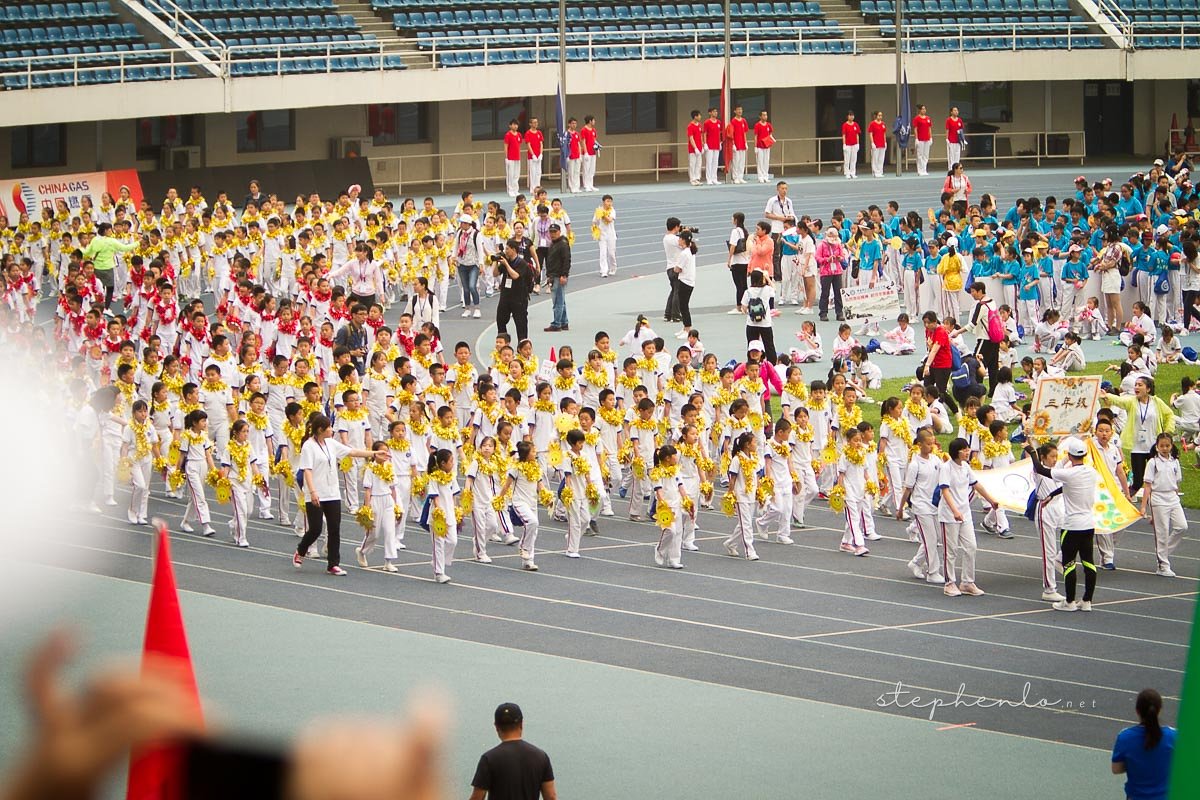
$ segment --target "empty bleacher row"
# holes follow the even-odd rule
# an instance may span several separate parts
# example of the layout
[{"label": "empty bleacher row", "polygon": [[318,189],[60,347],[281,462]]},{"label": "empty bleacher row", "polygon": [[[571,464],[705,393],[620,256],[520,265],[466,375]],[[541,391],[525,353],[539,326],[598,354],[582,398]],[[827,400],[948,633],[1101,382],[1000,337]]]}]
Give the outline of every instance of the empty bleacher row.
[{"label": "empty bleacher row", "polygon": [[72,45],[60,47],[6,48],[5,58],[0,63],[0,76],[4,89],[9,90],[118,82],[122,80],[122,63],[124,67],[123,80],[131,82],[188,78],[197,75],[196,66],[179,62],[172,67],[169,54],[157,43],[137,42],[120,48],[110,45]]},{"label": "empty bleacher row", "polygon": [[23,25],[46,22],[66,22],[95,21],[116,19],[116,15],[108,0],[100,0],[100,2],[66,3],[25,3],[0,5],[0,23],[6,26]]},{"label": "empty bleacher row", "polygon": [[1200,0],[1118,0],[1118,4],[1134,25],[1134,47],[1142,49],[1175,49],[1200,47]]},{"label": "empty bleacher row", "polygon": [[[293,32],[306,34],[359,31],[353,15],[335,13],[337,9],[335,0],[179,0],[178,5],[219,38],[230,35],[289,33]],[[324,12],[320,13],[281,13],[289,11]]]},{"label": "empty bleacher row", "polygon": [[[903,7],[905,49],[910,52],[921,52],[1032,49],[1095,49],[1104,47],[1104,39],[1080,14],[1071,14],[1070,0],[905,0]],[[879,25],[882,37],[895,36],[895,6],[891,0],[862,0],[860,10],[867,22]]]},{"label": "empty bleacher row", "polygon": [[[452,3],[449,9],[426,11],[415,0],[374,0],[374,7],[380,12],[392,11],[396,30],[416,37],[420,50],[437,50],[442,66],[462,66],[489,63],[525,63],[557,60],[558,6],[542,3],[500,7],[484,2],[465,8]],[[567,57],[568,61],[718,57],[723,54],[723,5],[716,3],[698,4],[652,3],[641,5],[615,4],[573,5],[567,7]],[[826,19],[818,2],[731,3],[732,48],[735,55],[760,55],[852,52],[853,44],[845,39],[836,20]]]},{"label": "empty bleacher row", "polygon": [[381,55],[379,45],[373,33],[359,34],[325,34],[279,37],[229,38],[224,41],[230,49],[232,75],[239,76],[359,71],[384,69],[401,70],[407,68],[401,56],[393,53]]}]

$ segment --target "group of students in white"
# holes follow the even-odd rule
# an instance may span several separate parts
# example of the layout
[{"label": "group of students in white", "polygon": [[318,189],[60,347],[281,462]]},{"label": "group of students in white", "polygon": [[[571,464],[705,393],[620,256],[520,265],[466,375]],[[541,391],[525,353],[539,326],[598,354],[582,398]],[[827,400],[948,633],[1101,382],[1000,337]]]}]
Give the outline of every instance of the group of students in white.
[{"label": "group of students in white", "polygon": [[[384,320],[385,304],[338,264],[337,241],[353,250],[400,234],[407,210],[395,216],[383,196],[361,203],[348,194],[332,205],[308,197],[290,214],[272,201],[265,220],[254,207],[234,216],[235,236],[250,241],[283,227],[310,244],[322,217],[345,235],[297,257],[297,280],[264,285],[264,252],[235,255],[217,284],[215,316],[198,299],[176,300],[176,285],[187,269],[205,274],[205,264],[151,241],[125,263],[126,316],[107,313],[88,264],[71,265],[59,299],[55,333],[90,462],[97,468],[94,501],[115,506],[118,478],[133,485],[126,513],[131,524],[145,523],[151,485],[158,475],[168,497],[184,502],[181,530],[215,534],[208,494],[231,505],[231,540],[248,547],[248,518],[276,519],[302,537],[293,561],[319,556],[324,536],[328,571],[340,576],[341,511],[354,515],[366,532],[354,555],[366,567],[382,547],[383,569],[395,572],[410,521],[432,534],[434,579],[448,582],[458,531],[471,524],[473,558],[487,563],[489,544],[518,544],[523,568],[535,571],[540,503],[566,525],[565,555],[577,559],[582,536],[596,533],[618,498],[629,500],[628,516],[660,531],[654,561],[680,569],[683,551],[697,550],[697,513],[718,503],[734,524],[721,545],[729,555],[758,560],[756,542],[771,538],[785,546],[815,500],[822,497],[846,517],[841,551],[866,556],[877,510],[911,519],[910,535],[919,546],[910,570],[951,595],[978,595],[971,502],[987,505],[984,528],[1006,536],[1008,520],[973,479],[971,469],[1003,465],[1012,455],[1005,426],[1015,404],[963,408],[957,438],[940,454],[933,433],[954,430],[937,391],[914,383],[906,400],[886,398],[878,431],[862,420],[862,404],[881,377],[843,324],[833,348],[843,359],[825,381],[804,379],[805,353],[769,358],[761,341],[752,341],[744,364],[722,367],[693,328],[673,355],[642,321],[618,343],[631,351],[621,359],[603,331],[580,360],[565,346],[553,361],[539,362],[530,341],[499,336],[482,372],[464,341],[445,353],[437,318],[422,318],[417,302],[431,290],[425,274],[398,278],[409,299],[394,331]],[[1173,430],[1174,411],[1153,397],[1153,379],[1134,376],[1130,397],[1114,397],[1116,431],[1131,450],[1135,493],[1144,484],[1159,543],[1159,573],[1170,575],[1170,554],[1186,525],[1178,500],[1180,467],[1151,435]],[[1066,570],[1068,596],[1057,593],[1053,563],[1091,546],[1080,538],[1069,553],[1059,530],[1086,532],[1061,472],[1072,470],[1073,444],[1038,459],[1052,468],[1041,519],[1044,599],[1074,605],[1074,570]],[[189,202],[168,198],[159,226],[198,208],[195,189]],[[917,345],[904,322],[884,352],[906,352]],[[467,193],[455,218],[483,211]],[[1089,604],[1094,577],[1090,552],[1083,556]],[[225,200],[199,219],[235,213]],[[408,243],[423,248],[436,238],[414,231]],[[438,224],[434,215],[414,217],[414,228]],[[1057,496],[1071,526],[1054,521]],[[215,280],[211,249],[206,273]]]}]

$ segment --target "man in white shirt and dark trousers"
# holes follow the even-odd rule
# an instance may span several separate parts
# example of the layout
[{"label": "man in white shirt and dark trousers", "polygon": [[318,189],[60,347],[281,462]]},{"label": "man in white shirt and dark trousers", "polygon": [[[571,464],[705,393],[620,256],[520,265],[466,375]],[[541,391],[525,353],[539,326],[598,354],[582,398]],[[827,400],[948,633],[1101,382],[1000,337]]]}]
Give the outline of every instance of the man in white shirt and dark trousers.
[{"label": "man in white shirt and dark trousers", "polygon": [[764,216],[771,224],[771,237],[775,244],[773,255],[773,280],[778,281],[782,280],[781,262],[782,252],[781,238],[785,227],[785,221],[789,218],[796,218],[794,207],[791,200],[787,195],[788,185],[785,181],[778,181],[777,186],[777,194],[769,200],[765,207]]},{"label": "man in white shirt and dark trousers", "polygon": [[[1095,532],[1095,507],[1096,489],[1099,482],[1098,472],[1083,462],[1088,451],[1084,441],[1071,437],[1062,443],[1070,461],[1067,465],[1051,469],[1044,466],[1036,456],[1031,444],[1027,444],[1025,449],[1030,458],[1033,469],[1037,474],[1054,479],[1062,484],[1063,512],[1060,538],[1066,599],[1053,603],[1053,608],[1060,611],[1091,611],[1097,575],[1093,552]],[[1075,601],[1077,579],[1077,557],[1083,566],[1085,585],[1081,603]]]},{"label": "man in white shirt and dark trousers", "polygon": [[495,729],[501,743],[481,756],[472,783],[471,800],[539,800],[557,800],[553,770],[548,754],[523,740],[523,713],[517,704],[505,703],[497,708],[494,714]]},{"label": "man in white shirt and dark trousers", "polygon": [[681,227],[681,221],[676,217],[671,216],[666,221],[666,233],[662,239],[666,261],[666,272],[670,285],[670,289],[664,311],[664,320],[671,322],[679,321],[680,317],[676,294],[678,274],[676,268],[680,251],[678,241],[678,237]]}]

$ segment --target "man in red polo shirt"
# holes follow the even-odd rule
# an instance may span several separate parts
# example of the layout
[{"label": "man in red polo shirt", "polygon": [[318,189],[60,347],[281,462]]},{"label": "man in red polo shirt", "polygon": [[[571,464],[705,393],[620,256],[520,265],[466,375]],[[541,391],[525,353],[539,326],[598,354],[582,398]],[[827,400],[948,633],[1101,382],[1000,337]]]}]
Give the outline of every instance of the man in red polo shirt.
[{"label": "man in red polo shirt", "polygon": [[693,109],[690,114],[691,120],[687,127],[688,157],[688,172],[690,184],[694,186],[700,185],[701,181],[704,152],[704,142],[703,127],[701,123],[701,112]]},{"label": "man in red polo shirt", "polygon": [[722,124],[718,117],[719,111],[717,107],[710,107],[709,112],[709,118],[704,121],[703,126],[705,142],[705,148],[704,153],[706,181],[707,185],[718,185],[718,159],[722,144]]},{"label": "man in red polo shirt", "polygon": [[568,183],[571,193],[578,193],[580,189],[581,163],[581,138],[578,128],[578,120],[572,116],[568,121],[568,151],[567,155]]},{"label": "man in red polo shirt", "polygon": [[742,106],[736,105],[733,111],[733,116],[729,124],[727,134],[732,143],[731,175],[733,183],[739,184],[745,183],[744,177],[747,152],[747,134],[749,130],[749,122],[744,118]]},{"label": "man in red polo shirt", "polygon": [[950,114],[945,123],[947,147],[948,168],[952,168],[954,164],[961,162],[961,145],[964,122],[959,115],[959,107],[951,107]]},{"label": "man in red polo shirt", "polygon": [[582,191],[587,192],[595,192],[594,179],[598,151],[597,132],[594,115],[585,115],[584,124],[580,132],[580,137],[582,142],[581,163]]},{"label": "man in red polo shirt", "polygon": [[529,190],[532,195],[541,182],[542,168],[542,158],[544,139],[543,134],[539,128],[539,121],[538,117],[531,117],[529,127],[524,136],[528,172]]},{"label": "man in red polo shirt", "polygon": [[846,120],[841,127],[841,132],[843,143],[843,174],[846,179],[856,178],[856,172],[861,128],[856,121],[853,111],[848,111]]},{"label": "man in red polo shirt", "polygon": [[509,131],[504,135],[506,187],[509,197],[516,197],[519,192],[519,186],[521,147],[522,137],[519,131],[519,123],[515,118],[509,121]]},{"label": "man in red polo shirt", "polygon": [[883,175],[887,144],[886,140],[887,128],[884,122],[884,115],[882,111],[876,111],[868,127],[871,146],[871,164],[873,177],[880,179]]},{"label": "man in red polo shirt", "polygon": [[932,118],[928,115],[926,105],[918,105],[917,113],[913,120],[912,126],[916,136],[916,150],[917,172],[918,176],[924,176],[928,174],[927,169],[932,141]]},{"label": "man in red polo shirt", "polygon": [[768,114],[767,110],[762,110],[754,127],[757,179],[761,183],[768,183],[770,178],[770,152],[775,140],[773,136],[773,126],[768,120]]}]

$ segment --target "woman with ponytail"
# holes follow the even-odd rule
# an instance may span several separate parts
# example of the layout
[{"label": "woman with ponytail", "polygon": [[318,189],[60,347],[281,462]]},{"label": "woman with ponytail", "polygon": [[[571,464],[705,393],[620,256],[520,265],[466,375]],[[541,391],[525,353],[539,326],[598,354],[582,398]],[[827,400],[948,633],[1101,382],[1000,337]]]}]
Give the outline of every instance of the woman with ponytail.
[{"label": "woman with ponytail", "polygon": [[323,414],[315,413],[308,418],[301,447],[299,469],[306,503],[307,529],[293,557],[293,564],[299,570],[302,566],[304,558],[323,532],[323,523],[328,525],[327,558],[327,571],[330,575],[343,576],[347,574],[340,566],[340,527],[342,512],[339,475],[339,462],[344,458],[372,459],[373,453],[369,450],[353,450],[334,438],[330,419]]},{"label": "woman with ponytail", "polygon": [[1112,755],[1112,773],[1126,775],[1125,793],[1127,800],[1166,800],[1172,755],[1175,744],[1176,732],[1175,728],[1162,726],[1159,720],[1163,704],[1161,694],[1153,689],[1144,689],[1137,696],[1135,707],[1140,724],[1123,729],[1117,736]]}]

